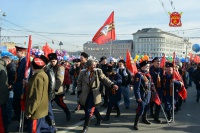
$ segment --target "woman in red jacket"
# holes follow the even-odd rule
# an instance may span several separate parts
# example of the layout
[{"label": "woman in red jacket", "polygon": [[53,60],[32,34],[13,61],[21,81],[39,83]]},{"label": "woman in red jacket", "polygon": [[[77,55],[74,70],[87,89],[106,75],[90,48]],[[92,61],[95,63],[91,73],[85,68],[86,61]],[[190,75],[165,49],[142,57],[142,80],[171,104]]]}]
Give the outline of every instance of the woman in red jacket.
[{"label": "woman in red jacket", "polygon": [[70,87],[70,85],[72,82],[69,72],[70,68],[70,63],[67,61],[65,61],[63,65],[65,68],[65,74],[63,84],[65,88],[66,86],[66,93],[67,93]]}]

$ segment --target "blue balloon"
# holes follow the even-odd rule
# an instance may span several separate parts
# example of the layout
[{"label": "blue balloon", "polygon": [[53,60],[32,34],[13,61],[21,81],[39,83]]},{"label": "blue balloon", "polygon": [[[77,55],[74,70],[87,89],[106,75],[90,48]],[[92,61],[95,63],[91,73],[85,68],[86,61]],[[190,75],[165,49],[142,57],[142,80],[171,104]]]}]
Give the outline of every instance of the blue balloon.
[{"label": "blue balloon", "polygon": [[189,59],[187,58],[186,57],[185,62],[189,62]]},{"label": "blue balloon", "polygon": [[182,58],[181,61],[182,63],[185,62],[185,58]]},{"label": "blue balloon", "polygon": [[200,48],[199,44],[195,44],[192,46],[192,50],[195,52],[198,52],[200,49]]},{"label": "blue balloon", "polygon": [[67,60],[67,56],[63,56],[63,60],[66,61]]}]

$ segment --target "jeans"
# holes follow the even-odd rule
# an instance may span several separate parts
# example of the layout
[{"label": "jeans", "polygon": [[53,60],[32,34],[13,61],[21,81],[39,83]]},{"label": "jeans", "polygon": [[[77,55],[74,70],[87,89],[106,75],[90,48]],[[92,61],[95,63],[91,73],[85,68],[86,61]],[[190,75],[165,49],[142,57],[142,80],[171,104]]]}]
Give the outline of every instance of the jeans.
[{"label": "jeans", "polygon": [[129,107],[130,103],[129,94],[129,87],[127,86],[121,86],[120,89],[121,87],[121,92],[123,95],[124,99],[124,103],[125,107]]}]

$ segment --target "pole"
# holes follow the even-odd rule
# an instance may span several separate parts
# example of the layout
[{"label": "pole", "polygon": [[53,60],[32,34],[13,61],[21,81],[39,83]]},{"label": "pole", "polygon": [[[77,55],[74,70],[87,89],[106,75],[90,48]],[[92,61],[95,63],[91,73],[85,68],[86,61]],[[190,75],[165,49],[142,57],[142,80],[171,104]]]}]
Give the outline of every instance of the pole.
[{"label": "pole", "polygon": [[112,41],[111,39],[110,51],[110,57],[112,57]]},{"label": "pole", "polygon": [[172,103],[172,108],[173,106],[172,111],[172,113],[173,117],[172,115],[173,124],[175,122],[174,115],[174,105],[175,107],[174,102],[174,81],[172,82],[173,84],[173,88],[172,92],[173,90]]},{"label": "pole", "polygon": [[1,45],[1,25],[0,27],[0,47]]}]

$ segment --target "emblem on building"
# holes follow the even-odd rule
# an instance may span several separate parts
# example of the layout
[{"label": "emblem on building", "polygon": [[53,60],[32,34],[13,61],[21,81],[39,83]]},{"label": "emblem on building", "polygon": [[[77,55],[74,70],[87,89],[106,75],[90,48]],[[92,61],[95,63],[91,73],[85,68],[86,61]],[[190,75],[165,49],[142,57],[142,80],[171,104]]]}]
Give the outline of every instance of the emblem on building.
[{"label": "emblem on building", "polygon": [[172,27],[181,27],[182,25],[181,20],[181,16],[183,12],[180,13],[176,12],[171,12],[173,13],[168,12],[170,16],[170,21],[169,26]]}]

